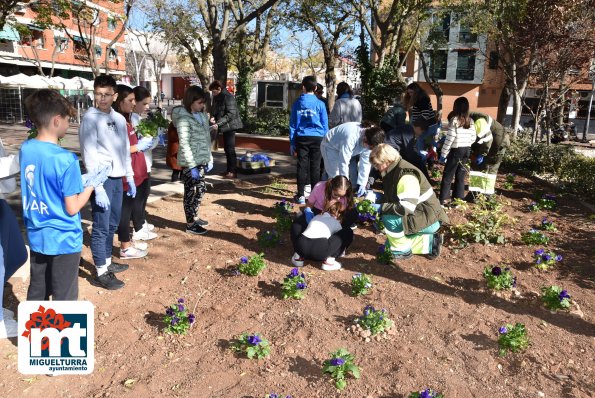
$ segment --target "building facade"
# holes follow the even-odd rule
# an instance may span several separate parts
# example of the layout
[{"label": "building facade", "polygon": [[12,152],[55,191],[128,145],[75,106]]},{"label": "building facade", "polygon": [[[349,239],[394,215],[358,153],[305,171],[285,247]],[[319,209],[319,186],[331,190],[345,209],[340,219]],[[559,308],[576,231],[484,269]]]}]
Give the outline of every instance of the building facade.
[{"label": "building facade", "polygon": [[[94,74],[90,63],[99,64],[101,73],[105,71],[104,62],[107,58],[108,73],[116,76],[125,74],[125,33],[113,45],[109,45],[121,30],[123,22],[124,2],[115,2],[104,0],[91,1],[81,0],[79,2],[73,1],[73,7],[81,7],[87,12],[75,13],[67,18],[59,19],[54,17],[55,22],[62,21],[64,28],[43,29],[35,24],[38,4],[33,1],[15,10],[14,18],[24,29],[16,29],[7,23],[0,33],[0,75],[9,76],[24,73],[28,75],[40,74],[39,66],[45,75],[49,75],[54,67],[53,75],[68,78],[78,76],[92,79]],[[90,60],[85,47],[90,48],[94,59]]]}]

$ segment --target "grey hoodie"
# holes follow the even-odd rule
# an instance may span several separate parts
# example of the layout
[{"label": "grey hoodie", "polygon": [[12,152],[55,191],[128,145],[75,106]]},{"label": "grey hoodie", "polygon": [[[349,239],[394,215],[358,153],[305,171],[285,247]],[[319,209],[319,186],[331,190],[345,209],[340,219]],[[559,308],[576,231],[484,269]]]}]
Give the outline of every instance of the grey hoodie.
[{"label": "grey hoodie", "polygon": [[126,176],[128,181],[132,181],[134,174],[132,168],[130,152],[130,147],[125,117],[112,109],[109,113],[105,113],[94,107],[90,107],[84,115],[79,128],[79,138],[81,150],[81,154],[87,171],[95,170],[99,165],[108,163],[112,165],[112,170],[109,177],[116,178]]}]

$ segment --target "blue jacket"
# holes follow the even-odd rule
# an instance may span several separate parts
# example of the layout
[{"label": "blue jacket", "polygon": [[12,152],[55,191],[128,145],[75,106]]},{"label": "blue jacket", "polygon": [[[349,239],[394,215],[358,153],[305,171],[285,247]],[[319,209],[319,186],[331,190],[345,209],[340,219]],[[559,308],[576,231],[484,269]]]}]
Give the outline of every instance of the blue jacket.
[{"label": "blue jacket", "polygon": [[328,130],[328,115],[324,103],[317,98],[314,94],[302,94],[295,102],[292,107],[290,119],[290,133],[289,137],[292,145],[295,145],[295,140],[297,136],[324,137]]}]

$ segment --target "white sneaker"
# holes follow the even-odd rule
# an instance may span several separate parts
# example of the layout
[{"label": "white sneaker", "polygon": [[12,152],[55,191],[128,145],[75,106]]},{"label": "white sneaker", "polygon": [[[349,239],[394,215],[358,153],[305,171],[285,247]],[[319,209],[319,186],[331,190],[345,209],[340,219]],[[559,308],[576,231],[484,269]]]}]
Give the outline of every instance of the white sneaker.
[{"label": "white sneaker", "polygon": [[326,271],[335,271],[341,269],[342,267],[341,263],[337,262],[334,257],[329,257],[323,262],[322,267],[322,269]]},{"label": "white sneaker", "polygon": [[134,247],[140,250],[146,250],[148,249],[148,245],[146,242],[138,241],[134,241],[132,242]]},{"label": "white sneaker", "polygon": [[143,225],[143,229],[150,231],[153,231],[155,227],[154,225],[149,223],[146,220],[145,223]]},{"label": "white sneaker", "polygon": [[308,198],[311,192],[311,184],[307,184],[309,185],[305,185],[304,190],[304,194],[305,198]]},{"label": "white sneaker", "polygon": [[135,259],[144,257],[149,253],[145,250],[140,250],[133,246],[124,249],[120,249],[120,259]]},{"label": "white sneaker", "polygon": [[17,337],[18,333],[18,324],[15,320],[11,319],[5,319],[1,321],[0,322],[0,338],[10,338]]},{"label": "white sneaker", "polygon": [[303,267],[304,265],[304,259],[300,257],[298,253],[294,253],[294,254],[291,259],[292,264],[297,267]]},{"label": "white sneaker", "polygon": [[157,234],[146,229],[143,228],[138,231],[134,231],[132,237],[132,239],[136,241],[141,240],[148,241],[146,240],[151,240],[157,237],[158,236]]},{"label": "white sneaker", "polygon": [[6,308],[3,308],[3,319],[13,319],[14,317],[14,312]]}]

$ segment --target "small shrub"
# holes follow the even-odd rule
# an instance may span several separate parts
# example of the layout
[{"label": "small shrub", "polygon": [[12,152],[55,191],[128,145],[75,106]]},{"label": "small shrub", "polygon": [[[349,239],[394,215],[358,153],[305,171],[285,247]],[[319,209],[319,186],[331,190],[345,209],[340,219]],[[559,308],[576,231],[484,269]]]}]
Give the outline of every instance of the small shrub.
[{"label": "small shrub", "polygon": [[384,309],[380,310],[376,310],[373,306],[367,305],[363,311],[363,316],[356,318],[355,322],[362,327],[362,329],[371,331],[372,335],[375,335],[389,329],[393,326],[393,321],[388,318],[388,312]]},{"label": "small shrub", "polygon": [[298,268],[293,268],[289,274],[285,277],[282,286],[282,295],[283,299],[293,298],[296,299],[303,299],[307,285],[305,279],[305,275],[299,272]]},{"label": "small shrub", "polygon": [[531,230],[522,234],[521,237],[522,241],[527,245],[547,245],[549,242],[549,237],[538,231],[532,228]]},{"label": "small shrub", "polygon": [[378,262],[382,264],[387,265],[391,263],[393,259],[393,256],[390,247],[389,243],[388,242],[384,245],[380,245],[377,252],[376,257]]},{"label": "small shrub", "polygon": [[260,253],[261,254],[251,256],[249,258],[245,256],[241,257],[240,261],[238,265],[238,271],[242,274],[252,276],[256,276],[260,274],[260,273],[266,266],[265,262],[263,258],[264,254]]},{"label": "small shrub", "polygon": [[484,268],[483,275],[487,282],[488,288],[496,290],[509,290],[516,286],[517,278],[512,276],[512,273],[510,272],[510,268],[506,267],[503,271],[502,268],[498,266],[493,267],[489,267]]},{"label": "small shrub", "polygon": [[566,290],[563,290],[559,287],[554,285],[549,287],[542,287],[542,300],[544,303],[545,307],[553,311],[569,309],[571,305],[571,297]]},{"label": "small shrub", "polygon": [[497,244],[501,244],[505,243],[503,228],[506,225],[514,221],[503,211],[504,205],[500,199],[495,195],[491,195],[487,198],[486,195],[478,195],[475,205],[471,210],[468,222],[450,227],[456,239],[465,245],[470,243]]},{"label": "small shrub", "polygon": [[515,353],[526,349],[529,344],[529,339],[524,324],[517,323],[513,326],[512,324],[508,324],[499,328],[499,336],[498,340],[499,348],[499,356],[506,356],[509,351]]},{"label": "small shrub", "polygon": [[370,289],[372,288],[372,281],[370,275],[360,273],[356,273],[356,274],[352,276],[351,286],[352,294],[355,296],[359,296],[368,294]]},{"label": "small shrub", "polygon": [[507,174],[506,178],[502,186],[505,189],[510,190],[514,188],[514,184],[516,175],[515,173],[511,173]]},{"label": "small shrub", "polygon": [[439,169],[435,168],[433,169],[432,169],[430,173],[430,177],[435,180],[441,180],[442,178],[442,174]]},{"label": "small shrub", "polygon": [[293,222],[293,211],[294,205],[290,202],[284,198],[280,201],[275,203],[273,209],[274,212],[273,216],[276,220],[276,230],[282,232],[286,232],[290,230]]},{"label": "small shrub", "polygon": [[166,326],[164,330],[166,333],[175,334],[186,334],[195,321],[195,314],[189,314],[184,304],[184,298],[179,298],[177,302],[166,308],[166,313],[163,320]]},{"label": "small shrub", "polygon": [[285,109],[261,107],[252,112],[245,121],[245,125],[244,129],[247,133],[266,136],[289,136],[289,111]]},{"label": "small shrub", "polygon": [[232,343],[231,348],[234,352],[239,353],[245,354],[250,359],[256,358],[261,359],[267,357],[270,353],[270,346],[268,341],[264,339],[258,333],[250,334],[245,332],[238,336],[236,341]]},{"label": "small shrub", "polygon": [[551,197],[544,197],[535,202],[531,202],[529,206],[529,210],[533,212],[543,210],[555,210],[557,206],[557,203],[554,196],[549,196]]},{"label": "small shrub", "polygon": [[331,359],[325,361],[323,365],[323,373],[329,373],[335,382],[336,389],[342,390],[346,388],[347,384],[346,378],[350,375],[356,379],[360,378],[360,368],[354,364],[355,357],[346,350],[344,349],[340,349],[330,354]]}]

